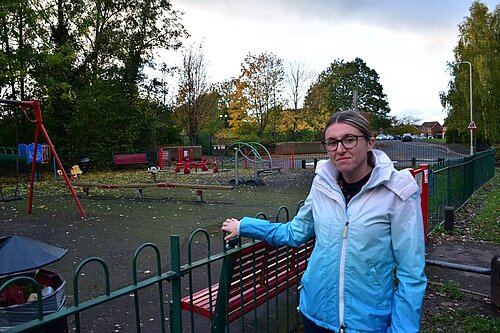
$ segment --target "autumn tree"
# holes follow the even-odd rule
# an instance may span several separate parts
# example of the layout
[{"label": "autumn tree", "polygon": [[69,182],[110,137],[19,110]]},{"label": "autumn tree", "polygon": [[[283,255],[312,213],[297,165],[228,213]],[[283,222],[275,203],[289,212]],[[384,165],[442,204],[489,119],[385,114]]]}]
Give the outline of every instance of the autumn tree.
[{"label": "autumn tree", "polygon": [[283,89],[284,70],[282,60],[278,58],[275,54],[266,52],[258,55],[248,54],[243,61],[239,81],[237,88],[241,90],[241,96],[247,103],[240,103],[240,107],[244,107],[244,109],[236,110],[246,115],[246,120],[257,123],[258,127],[259,135],[263,135],[265,130],[275,134],[277,130],[278,122],[283,103],[281,94]]},{"label": "autumn tree", "polygon": [[248,99],[245,94],[246,84],[239,78],[234,80],[234,91],[232,91],[229,99],[228,110],[228,122],[229,126],[236,132],[240,132],[242,130],[244,123],[249,123],[251,118],[249,114],[248,115],[249,103]]},{"label": "autumn tree", "polygon": [[498,110],[500,106],[500,76],[498,72],[500,65],[500,7],[499,5],[490,13],[487,6],[476,0],[470,7],[470,16],[465,18],[459,25],[458,43],[454,50],[454,61],[449,64],[449,68],[452,78],[449,84],[448,91],[440,94],[442,105],[448,112],[446,137],[448,141],[467,143],[469,139],[469,132],[466,127],[470,121],[470,68],[465,61],[470,62],[472,66],[473,119],[479,129],[475,131],[476,143],[488,145],[500,141],[500,114]]},{"label": "autumn tree", "polygon": [[217,99],[216,114],[213,115],[214,118],[211,123],[213,130],[213,134],[217,143],[226,144],[236,140],[237,136],[234,130],[231,129],[232,118],[231,118],[233,103],[232,105],[233,98],[236,98],[236,79],[232,78],[216,83],[212,86],[212,90],[217,94]]},{"label": "autumn tree", "polygon": [[370,115],[370,121],[373,128],[386,128],[390,126],[389,108],[387,98],[379,81],[379,74],[373,69],[369,68],[362,59],[358,58],[348,63],[342,60],[336,60],[324,71],[319,76],[317,80],[310,88],[304,102],[305,106],[312,117],[316,120],[314,124],[316,130],[320,132],[324,123],[333,113],[344,110],[353,108],[353,91],[357,89],[359,98],[358,107],[359,112],[365,112]]},{"label": "autumn tree", "polygon": [[213,87],[214,91],[216,91],[219,97],[218,104],[218,108],[220,112],[217,116],[220,120],[221,128],[228,128],[230,119],[229,112],[231,101],[236,91],[236,84],[235,79],[231,78],[215,84]]},{"label": "autumn tree", "polygon": [[183,51],[183,62],[180,70],[179,89],[177,99],[177,118],[182,125],[190,141],[191,145],[196,145],[201,127],[209,118],[210,111],[212,108],[212,99],[208,97],[209,87],[207,81],[207,65],[204,57],[202,44],[196,46],[192,45]]}]

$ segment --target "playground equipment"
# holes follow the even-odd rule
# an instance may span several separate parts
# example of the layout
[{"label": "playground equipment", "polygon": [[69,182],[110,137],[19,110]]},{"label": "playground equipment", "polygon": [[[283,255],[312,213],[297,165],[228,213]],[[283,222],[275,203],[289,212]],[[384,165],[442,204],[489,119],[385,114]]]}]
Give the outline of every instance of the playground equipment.
[{"label": "playground equipment", "polygon": [[192,190],[197,197],[198,202],[203,202],[203,196],[204,190],[231,190],[235,187],[231,186],[218,185],[198,184],[188,184],[166,183],[149,183],[127,184],[109,184],[93,183],[73,182],[73,185],[82,187],[84,192],[88,196],[90,188],[111,189],[119,189],[130,188],[136,190],[136,199],[143,199],[143,189],[148,188],[177,188],[188,189]]},{"label": "playground equipment", "polygon": [[[80,169],[79,165],[73,165],[70,169],[69,173],[66,174],[70,177],[70,180],[78,180],[78,177],[83,174],[82,170]],[[63,171],[61,170],[57,170],[57,174],[60,176],[62,176]]]},{"label": "playground equipment", "polygon": [[[37,152],[38,150],[40,131],[45,139],[45,140],[50,149],[50,151],[54,157],[58,167],[62,171],[62,175],[71,194],[83,218],[86,218],[86,214],[83,209],[63,166],[48,134],[44,126],[41,112],[39,100],[25,101],[8,100],[0,99],[0,104],[12,105],[20,108],[26,120],[34,124],[35,124],[35,131],[33,147],[33,152]],[[31,165],[30,188],[29,194],[28,213],[32,214],[33,198],[36,163],[36,157],[32,158]],[[27,112],[27,108],[31,109],[35,119],[30,118]]]},{"label": "playground equipment", "polygon": [[[235,178],[230,181],[230,183],[236,185],[244,184],[254,186],[259,186],[264,184],[263,180],[258,176],[263,173],[269,173],[282,170],[281,168],[273,167],[273,163],[271,155],[267,149],[262,144],[255,142],[241,142],[237,141],[232,143],[227,146],[222,156],[222,167],[223,169],[225,164],[234,166],[235,172]],[[255,170],[255,178],[247,180],[246,179],[239,177],[238,169],[242,163],[246,169],[252,166]]]},{"label": "playground equipment", "polygon": [[179,147],[178,149],[177,160],[175,171],[177,173],[183,169],[184,174],[189,174],[194,167],[196,173],[199,169],[203,172],[209,172],[209,166],[213,166],[213,172],[217,174],[218,170],[217,163],[208,161],[203,159],[200,161],[193,161],[193,153],[192,149],[187,149]]},{"label": "playground equipment", "polygon": [[22,199],[19,189],[19,170],[21,163],[26,163],[26,157],[19,155],[16,148],[6,147],[0,147],[0,164],[3,170],[5,170],[5,175],[11,174],[11,176],[7,178],[11,180],[10,185],[7,179],[4,183],[0,183],[0,202],[16,201]]}]

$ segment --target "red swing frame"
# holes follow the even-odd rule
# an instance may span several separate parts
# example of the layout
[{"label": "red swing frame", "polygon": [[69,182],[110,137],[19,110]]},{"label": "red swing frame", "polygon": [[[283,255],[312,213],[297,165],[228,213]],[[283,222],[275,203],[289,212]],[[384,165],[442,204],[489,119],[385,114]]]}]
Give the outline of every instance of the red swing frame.
[{"label": "red swing frame", "polygon": [[[34,152],[37,152],[38,139],[41,131],[55,159],[59,169],[62,170],[62,175],[69,190],[81,214],[82,218],[86,219],[87,217],[70,181],[48,134],[43,124],[39,100],[25,101],[21,101],[0,99],[0,104],[7,104],[20,107],[26,119],[30,122],[35,124],[34,148]],[[33,158],[31,165],[30,187],[28,209],[28,214],[32,213],[33,200],[34,184],[36,164],[36,158]],[[34,120],[29,117],[26,111],[27,106],[28,107],[32,108],[35,116]]]}]

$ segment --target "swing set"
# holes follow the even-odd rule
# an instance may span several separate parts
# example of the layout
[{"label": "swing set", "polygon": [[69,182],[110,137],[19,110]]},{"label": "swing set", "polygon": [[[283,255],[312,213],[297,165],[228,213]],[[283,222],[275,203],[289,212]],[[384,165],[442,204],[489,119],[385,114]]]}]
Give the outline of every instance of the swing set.
[{"label": "swing set", "polygon": [[[35,131],[33,149],[34,154],[36,154],[39,143],[38,139],[41,132],[45,139],[56,162],[59,169],[62,170],[62,176],[81,214],[82,218],[86,219],[86,214],[82,206],[67,175],[51,140],[44,126],[40,106],[39,100],[25,101],[21,101],[0,99],[0,104],[13,105],[21,110],[26,120],[35,125]],[[36,162],[37,158],[34,156],[31,160],[30,187],[29,194],[28,213],[32,214],[34,185],[35,178]],[[31,109],[35,119],[30,118],[26,109]]]},{"label": "swing set", "polygon": [[19,176],[20,162],[24,162],[26,165],[27,161],[26,156],[20,156],[18,153],[16,148],[6,147],[0,147],[0,162],[3,170],[10,171],[11,176],[8,176],[6,171],[4,176],[8,179],[15,180],[10,182],[6,181],[0,184],[0,202],[7,202],[21,200],[22,198],[20,194],[19,187]]}]

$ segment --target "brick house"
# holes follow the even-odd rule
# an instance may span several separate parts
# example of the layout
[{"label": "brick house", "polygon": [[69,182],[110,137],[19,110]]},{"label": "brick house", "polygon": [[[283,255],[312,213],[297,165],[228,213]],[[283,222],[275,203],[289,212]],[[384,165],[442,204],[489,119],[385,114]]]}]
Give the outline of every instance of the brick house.
[{"label": "brick house", "polygon": [[420,126],[420,130],[422,134],[428,137],[428,136],[432,136],[434,138],[443,138],[443,128],[440,124],[440,123],[436,121],[431,121],[433,122],[425,122]]}]

